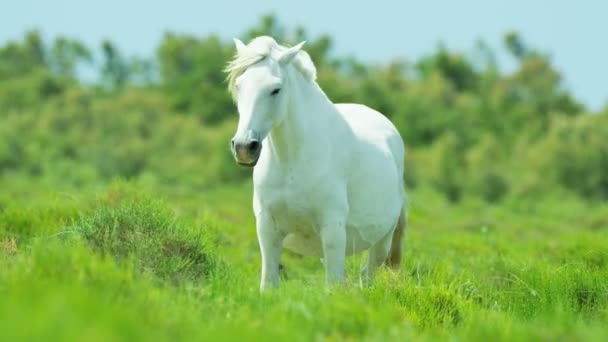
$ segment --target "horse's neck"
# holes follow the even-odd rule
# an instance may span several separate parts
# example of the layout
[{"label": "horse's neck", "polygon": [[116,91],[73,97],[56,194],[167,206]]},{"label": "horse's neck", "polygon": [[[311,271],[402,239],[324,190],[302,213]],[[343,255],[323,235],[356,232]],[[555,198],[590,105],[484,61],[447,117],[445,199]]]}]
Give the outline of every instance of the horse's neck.
[{"label": "horse's neck", "polygon": [[290,82],[291,89],[287,116],[272,129],[269,136],[270,147],[276,160],[280,163],[287,163],[300,158],[307,158],[312,155],[320,153],[327,148],[326,140],[331,121],[336,117],[336,109],[316,83],[306,80],[296,72],[292,72]]}]

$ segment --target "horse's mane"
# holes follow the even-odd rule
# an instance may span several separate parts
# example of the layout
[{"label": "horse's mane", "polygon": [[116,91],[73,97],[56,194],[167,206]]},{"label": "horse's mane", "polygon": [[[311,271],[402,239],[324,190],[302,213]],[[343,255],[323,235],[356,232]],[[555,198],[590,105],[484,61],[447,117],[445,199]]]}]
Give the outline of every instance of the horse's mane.
[{"label": "horse's mane", "polygon": [[[272,58],[277,56],[281,52],[289,47],[279,45],[272,37],[266,36],[261,36],[254,39],[250,42],[242,53],[237,53],[234,57],[228,64],[225,70],[228,74],[227,78],[228,84],[228,88],[234,99],[236,96],[236,79],[241,75],[251,66],[263,60],[268,57]],[[313,81],[316,79],[316,69],[309,55],[305,51],[301,50],[294,59],[293,64],[298,71],[307,79]]]}]

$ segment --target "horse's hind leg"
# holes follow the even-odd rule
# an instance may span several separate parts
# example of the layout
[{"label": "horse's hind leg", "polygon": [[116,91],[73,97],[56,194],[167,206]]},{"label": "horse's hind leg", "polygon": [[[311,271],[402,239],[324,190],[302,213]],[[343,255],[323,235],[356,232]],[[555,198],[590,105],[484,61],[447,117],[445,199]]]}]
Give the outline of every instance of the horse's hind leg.
[{"label": "horse's hind leg", "polygon": [[405,211],[403,209],[394,230],[388,234],[374,245],[370,248],[367,263],[361,271],[361,286],[366,285],[370,283],[377,268],[384,263],[393,269],[397,270],[400,268],[402,256],[402,245],[406,227],[407,225],[407,219]]},{"label": "horse's hind leg", "polygon": [[369,249],[368,258],[366,264],[361,271],[360,280],[361,286],[365,286],[370,284],[373,278],[376,271],[385,261],[389,253],[391,247],[391,243],[393,235],[392,231],[384,237]]},{"label": "horse's hind leg", "polygon": [[386,260],[386,264],[390,267],[395,270],[399,269],[401,265],[402,254],[403,244],[403,240],[405,232],[407,225],[407,215],[404,209],[402,211],[392,237],[392,240],[389,254]]}]

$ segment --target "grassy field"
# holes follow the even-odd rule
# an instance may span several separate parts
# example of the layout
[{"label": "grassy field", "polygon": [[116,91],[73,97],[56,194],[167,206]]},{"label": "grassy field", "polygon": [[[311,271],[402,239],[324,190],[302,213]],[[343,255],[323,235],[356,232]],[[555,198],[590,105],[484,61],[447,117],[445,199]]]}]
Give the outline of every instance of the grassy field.
[{"label": "grassy field", "polygon": [[97,188],[52,190],[43,184],[28,184],[29,192],[24,192],[17,180],[0,198],[0,340],[195,340],[251,338],[255,340],[279,339],[302,340],[405,340],[461,339],[466,340],[605,340],[608,336],[608,205],[588,205],[566,198],[528,203],[514,201],[492,206],[468,199],[455,207],[434,193],[417,190],[410,194],[410,228],[406,237],[405,260],[400,272],[381,271],[373,287],[362,289],[358,286],[358,271],[364,261],[364,255],[348,259],[349,284],[328,294],[323,289],[323,268],[318,260],[285,254],[281,289],[265,296],[258,293],[259,257],[250,203],[251,184],[233,185],[200,192],[158,189],[121,182]]},{"label": "grassy field", "polygon": [[[269,14],[236,36],[248,41],[258,35],[269,35],[288,46],[306,40],[305,48],[316,65],[319,84],[333,102],[362,103],[385,114],[398,129],[406,146],[404,178],[409,190],[410,222],[406,235],[404,261],[399,272],[382,269],[372,287],[359,288],[358,276],[366,255],[348,258],[346,285],[326,293],[323,268],[319,260],[283,253],[280,289],[260,296],[259,289],[260,258],[251,205],[251,170],[237,167],[228,147],[239,121],[238,109],[226,88],[224,68],[236,53],[232,39],[209,33],[158,32],[158,46],[147,55],[132,56],[109,38],[89,46],[75,37],[49,34],[42,25],[0,44],[0,341],[297,340],[407,340],[608,341],[608,106],[591,110],[572,92],[545,41],[539,48],[516,31],[504,32],[501,48],[481,40],[464,50],[439,45],[414,59],[398,57],[375,62],[334,52],[342,38],[320,32],[312,36],[305,28]],[[394,42],[405,54],[409,43],[407,37]],[[494,56],[510,58],[507,69]]]}]

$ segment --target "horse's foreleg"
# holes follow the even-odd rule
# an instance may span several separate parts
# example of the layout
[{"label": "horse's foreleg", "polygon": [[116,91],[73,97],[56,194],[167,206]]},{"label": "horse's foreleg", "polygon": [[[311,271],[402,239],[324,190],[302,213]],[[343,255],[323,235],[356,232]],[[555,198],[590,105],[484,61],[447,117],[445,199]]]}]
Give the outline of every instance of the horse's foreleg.
[{"label": "horse's foreleg", "polygon": [[282,246],[282,242],[284,238],[284,234],[281,233],[272,220],[264,215],[260,215],[256,224],[259,245],[261,252],[262,265],[260,287],[260,291],[262,292],[272,287],[278,287],[279,281],[279,272],[280,258]]},{"label": "horse's foreleg", "polygon": [[320,227],[320,233],[324,257],[324,264],[326,272],[326,285],[328,286],[332,284],[343,282],[344,278],[345,268],[346,240],[345,220],[343,219],[337,219],[333,220],[326,220]]}]

